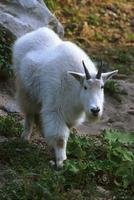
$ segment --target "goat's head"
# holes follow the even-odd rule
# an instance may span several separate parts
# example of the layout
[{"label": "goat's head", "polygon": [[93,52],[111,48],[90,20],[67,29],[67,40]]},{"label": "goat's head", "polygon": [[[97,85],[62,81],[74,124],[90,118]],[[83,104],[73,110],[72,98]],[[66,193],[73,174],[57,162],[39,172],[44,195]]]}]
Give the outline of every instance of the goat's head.
[{"label": "goat's head", "polygon": [[81,103],[85,111],[86,115],[89,120],[96,120],[100,118],[103,112],[104,96],[104,86],[105,82],[118,72],[118,70],[113,71],[105,73],[102,73],[102,63],[98,70],[97,74],[96,74],[93,76],[91,76],[86,66],[85,65],[84,61],[82,61],[85,73],[68,72],[80,83],[81,87],[80,96]]}]

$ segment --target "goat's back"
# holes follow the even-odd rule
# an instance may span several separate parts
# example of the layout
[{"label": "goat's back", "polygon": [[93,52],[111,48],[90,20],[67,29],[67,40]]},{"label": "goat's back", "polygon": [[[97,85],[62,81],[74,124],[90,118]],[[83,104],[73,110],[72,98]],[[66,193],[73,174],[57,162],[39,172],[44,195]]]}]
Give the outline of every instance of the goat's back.
[{"label": "goat's back", "polygon": [[26,34],[17,40],[16,41],[13,47],[13,62],[15,70],[15,71],[19,70],[20,65],[21,61],[28,52],[40,49],[40,50],[42,49],[47,51],[50,48],[57,45],[61,42],[61,40],[56,33],[55,34],[52,30],[45,27],[43,27],[36,30],[34,31]]}]

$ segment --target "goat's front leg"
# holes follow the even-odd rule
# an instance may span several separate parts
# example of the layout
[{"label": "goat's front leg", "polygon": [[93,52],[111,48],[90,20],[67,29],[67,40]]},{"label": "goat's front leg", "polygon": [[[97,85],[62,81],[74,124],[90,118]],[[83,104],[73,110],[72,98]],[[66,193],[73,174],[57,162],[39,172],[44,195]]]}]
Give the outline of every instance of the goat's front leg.
[{"label": "goat's front leg", "polygon": [[58,168],[62,168],[63,166],[63,161],[67,159],[66,152],[67,143],[69,135],[69,130],[64,121],[56,112],[50,112],[46,111],[48,112],[44,112],[42,116],[43,128],[43,133],[47,140],[49,145],[54,149],[56,164],[56,165]]},{"label": "goat's front leg", "polygon": [[64,159],[65,161],[67,159],[66,152],[67,140],[63,138],[65,137],[58,137],[56,140],[56,142],[54,148],[56,160],[56,165],[58,168],[62,168],[63,166]]},{"label": "goat's front leg", "polygon": [[27,115],[29,114],[25,115],[25,117],[24,121],[25,119],[24,124],[24,130],[22,134],[21,135],[21,139],[25,141],[29,141],[33,128],[34,117],[31,115]]}]

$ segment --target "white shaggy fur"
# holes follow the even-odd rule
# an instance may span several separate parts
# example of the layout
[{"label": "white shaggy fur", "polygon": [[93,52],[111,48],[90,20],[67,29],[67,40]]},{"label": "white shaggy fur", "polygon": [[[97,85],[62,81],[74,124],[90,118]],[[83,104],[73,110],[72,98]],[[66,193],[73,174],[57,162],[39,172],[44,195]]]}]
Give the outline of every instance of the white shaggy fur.
[{"label": "white shaggy fur", "polygon": [[[66,158],[66,147],[69,134],[69,129],[73,126],[81,122],[85,114],[89,120],[96,119],[102,115],[104,98],[102,86],[104,85],[104,80],[117,72],[117,71],[102,74],[100,79],[96,79],[97,70],[94,64],[86,54],[86,53],[73,43],[66,41],[62,41],[58,36],[58,35],[48,28],[41,28],[23,36],[15,42],[13,49],[13,58],[14,70],[16,74],[17,97],[21,108],[25,115],[25,127],[22,136],[23,139],[28,140],[30,137],[34,120],[36,118],[35,123],[41,124],[41,132],[48,142],[55,150],[56,162],[58,167],[62,166],[63,162]],[[82,63],[83,60],[90,74],[91,78],[86,81],[85,72]],[[98,115],[93,116],[92,109],[99,108]]]}]

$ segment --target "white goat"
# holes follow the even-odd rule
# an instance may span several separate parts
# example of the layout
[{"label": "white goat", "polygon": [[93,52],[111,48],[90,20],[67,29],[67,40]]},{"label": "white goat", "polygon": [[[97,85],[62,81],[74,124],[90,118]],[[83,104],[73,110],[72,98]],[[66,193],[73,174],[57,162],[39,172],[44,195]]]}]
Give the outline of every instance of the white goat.
[{"label": "white goat", "polygon": [[24,131],[21,138],[29,141],[32,130],[34,120],[36,115],[40,118],[42,131],[43,136],[47,139],[49,145],[50,145],[54,148],[56,159],[56,163],[57,167],[63,167],[63,162],[66,158],[66,147],[69,134],[69,129],[83,121],[85,115],[90,121],[100,118],[103,112],[104,94],[103,88],[105,80],[117,73],[117,70],[106,73],[101,73],[101,69],[97,70],[94,64],[82,49],[81,49],[73,43],[61,40],[56,33],[49,29],[44,27],[37,30],[23,36],[16,41],[13,48],[13,62],[16,75],[17,97],[21,108],[25,116],[25,124]]}]

